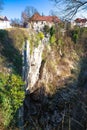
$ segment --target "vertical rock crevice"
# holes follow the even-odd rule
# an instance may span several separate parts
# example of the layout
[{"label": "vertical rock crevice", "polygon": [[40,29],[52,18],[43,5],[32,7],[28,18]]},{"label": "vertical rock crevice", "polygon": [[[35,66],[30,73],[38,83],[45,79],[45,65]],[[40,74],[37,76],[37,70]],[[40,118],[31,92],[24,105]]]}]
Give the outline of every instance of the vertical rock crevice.
[{"label": "vertical rock crevice", "polygon": [[41,65],[39,71],[39,79],[41,79],[43,74],[43,69],[45,64],[45,60],[42,60]]}]

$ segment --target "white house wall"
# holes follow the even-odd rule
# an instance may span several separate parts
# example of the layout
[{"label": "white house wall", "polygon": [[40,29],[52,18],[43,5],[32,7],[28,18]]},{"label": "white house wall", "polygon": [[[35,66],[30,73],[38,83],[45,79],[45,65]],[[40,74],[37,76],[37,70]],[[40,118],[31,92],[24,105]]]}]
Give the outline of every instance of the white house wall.
[{"label": "white house wall", "polygon": [[29,27],[34,29],[36,31],[42,31],[45,25],[48,25],[50,27],[54,24],[49,22],[43,21],[34,21],[36,22],[31,22],[29,26]]},{"label": "white house wall", "polygon": [[10,22],[8,21],[0,21],[0,29],[4,29],[12,27],[10,25]]},{"label": "white house wall", "polygon": [[87,27],[87,21],[86,23],[82,23],[81,21],[81,23],[77,23],[75,22],[74,26],[77,25],[75,26],[83,27]]},{"label": "white house wall", "polygon": [[84,27],[87,27],[87,21],[84,25]]}]

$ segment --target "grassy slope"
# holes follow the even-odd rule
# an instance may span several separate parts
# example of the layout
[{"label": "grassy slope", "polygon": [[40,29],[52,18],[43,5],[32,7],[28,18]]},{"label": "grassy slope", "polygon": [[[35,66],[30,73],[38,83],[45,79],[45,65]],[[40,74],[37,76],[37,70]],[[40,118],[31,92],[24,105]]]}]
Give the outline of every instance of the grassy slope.
[{"label": "grassy slope", "polygon": [[14,71],[15,71],[15,73],[21,74],[22,60],[21,52],[23,43],[26,37],[24,31],[20,29],[13,29],[9,30],[0,30],[0,70],[1,72],[6,71],[6,68],[8,72],[10,68],[11,69]]},{"label": "grassy slope", "polygon": [[[22,46],[25,39],[26,39],[25,30],[16,28],[8,30],[0,30],[0,77],[1,79],[4,73],[5,76],[8,75],[9,73],[13,73],[17,75],[21,75],[22,69]],[[0,108],[0,130],[4,130],[3,121],[4,123],[2,112],[1,106]]]}]

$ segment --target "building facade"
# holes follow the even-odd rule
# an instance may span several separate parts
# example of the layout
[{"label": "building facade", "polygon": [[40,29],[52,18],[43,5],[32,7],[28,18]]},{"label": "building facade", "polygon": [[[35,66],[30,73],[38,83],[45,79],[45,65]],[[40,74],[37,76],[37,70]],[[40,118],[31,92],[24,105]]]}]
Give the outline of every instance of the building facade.
[{"label": "building facade", "polygon": [[5,16],[0,16],[0,29],[2,29],[11,28],[10,23],[10,22],[6,16],[4,17]]},{"label": "building facade", "polygon": [[75,24],[78,26],[83,27],[87,27],[87,19],[86,18],[82,19],[83,18],[78,18],[75,20]]},{"label": "building facade", "polygon": [[36,31],[42,31],[45,25],[48,25],[50,28],[53,24],[54,26],[54,23],[59,23],[60,21],[57,16],[42,16],[38,13],[35,13],[29,20],[29,28],[34,29]]}]

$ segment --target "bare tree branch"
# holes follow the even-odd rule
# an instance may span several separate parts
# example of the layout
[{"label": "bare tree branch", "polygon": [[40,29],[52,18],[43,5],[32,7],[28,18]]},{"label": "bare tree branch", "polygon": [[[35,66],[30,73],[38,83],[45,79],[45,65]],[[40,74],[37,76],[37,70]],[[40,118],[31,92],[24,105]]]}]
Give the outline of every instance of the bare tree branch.
[{"label": "bare tree branch", "polygon": [[37,9],[31,6],[27,6],[23,12],[22,13],[21,18],[22,16],[22,21],[27,22],[32,15],[37,12],[38,12]]},{"label": "bare tree branch", "polygon": [[54,2],[56,7],[59,8],[61,7],[61,11],[63,11],[66,18],[72,19],[75,14],[79,11],[82,10],[86,10],[87,12],[87,0],[50,0]]}]

